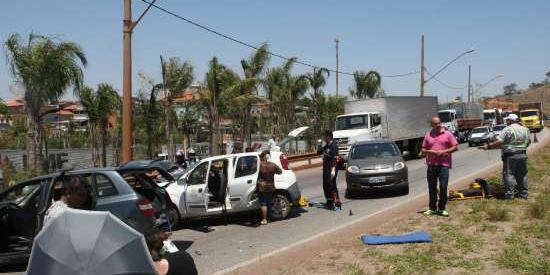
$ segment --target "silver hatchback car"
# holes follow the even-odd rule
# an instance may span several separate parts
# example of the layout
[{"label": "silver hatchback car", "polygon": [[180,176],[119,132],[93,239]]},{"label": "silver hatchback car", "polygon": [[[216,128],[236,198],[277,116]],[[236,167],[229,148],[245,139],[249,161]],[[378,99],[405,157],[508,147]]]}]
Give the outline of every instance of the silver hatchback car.
[{"label": "silver hatchback car", "polygon": [[401,153],[398,147],[393,141],[381,139],[356,143],[351,147],[346,170],[346,184],[347,182],[346,196],[351,197],[356,194],[375,189],[394,189],[398,191],[402,194],[408,194],[409,190],[408,173],[408,168],[402,157],[408,155],[408,152]]}]

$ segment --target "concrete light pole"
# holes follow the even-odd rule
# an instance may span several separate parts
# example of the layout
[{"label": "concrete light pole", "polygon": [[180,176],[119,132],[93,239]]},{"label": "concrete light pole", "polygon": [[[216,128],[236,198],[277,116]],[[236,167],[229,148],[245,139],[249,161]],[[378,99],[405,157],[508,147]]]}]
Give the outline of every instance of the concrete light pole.
[{"label": "concrete light pole", "polygon": [[338,96],[339,92],[339,43],[340,41],[338,37],[335,39],[336,47],[336,96]]},{"label": "concrete light pole", "polygon": [[122,103],[123,107],[122,114],[122,163],[132,160],[133,156],[133,150],[132,145],[133,141],[132,136],[132,54],[132,49],[131,45],[132,39],[132,34],[133,30],[156,1],[156,0],[152,1],[135,22],[132,21],[131,0],[124,0],[123,40],[123,96]]}]

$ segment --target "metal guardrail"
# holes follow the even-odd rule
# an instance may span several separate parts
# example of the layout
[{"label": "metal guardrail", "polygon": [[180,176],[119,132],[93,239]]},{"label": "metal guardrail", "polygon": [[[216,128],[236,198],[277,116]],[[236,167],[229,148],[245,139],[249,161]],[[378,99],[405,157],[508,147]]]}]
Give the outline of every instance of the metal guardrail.
[{"label": "metal guardrail", "polygon": [[292,155],[287,157],[287,159],[290,161],[288,162],[293,162],[305,160],[317,158],[320,156],[316,153],[306,153],[308,154]]}]

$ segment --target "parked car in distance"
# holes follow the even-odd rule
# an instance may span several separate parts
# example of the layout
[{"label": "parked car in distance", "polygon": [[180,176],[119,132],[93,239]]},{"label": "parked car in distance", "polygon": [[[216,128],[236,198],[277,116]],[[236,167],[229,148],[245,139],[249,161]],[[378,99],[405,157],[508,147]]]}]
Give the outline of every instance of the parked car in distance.
[{"label": "parked car in distance", "polygon": [[482,127],[477,127],[472,130],[468,139],[469,148],[470,147],[488,143],[493,137],[493,135],[492,128],[488,126],[480,126]]},{"label": "parked car in distance", "polygon": [[57,173],[30,179],[12,186],[0,194],[0,239],[0,266],[19,264],[24,264],[28,261],[34,237],[39,233],[42,227],[45,214],[52,202],[59,197],[57,187],[67,183],[73,177],[78,177],[88,186],[89,192],[88,208],[93,210],[110,212],[135,229],[142,233],[149,232],[154,226],[154,213],[152,203],[143,196],[137,194],[123,178],[112,168],[99,168]]},{"label": "parked car in distance", "polygon": [[405,151],[402,155],[394,141],[383,139],[376,140],[366,141],[356,143],[351,147],[346,172],[346,197],[352,197],[360,193],[363,193],[368,190],[379,189],[393,189],[397,190],[402,194],[408,194],[409,190],[408,173],[408,169],[403,157],[409,154]]},{"label": "parked car in distance", "polygon": [[[259,204],[256,191],[256,185],[259,167],[259,152],[249,152],[216,156],[203,159],[187,170],[185,174],[177,180],[177,184],[171,184],[165,187],[173,202],[177,204],[181,218],[185,219],[217,215],[225,213],[233,213],[259,209]],[[273,162],[282,169],[282,174],[275,176],[275,186],[276,190],[273,196],[270,215],[273,220],[281,220],[287,218],[291,211],[291,205],[297,205],[301,195],[294,172],[289,167],[288,161],[282,152],[272,151],[269,157],[269,161]]]},{"label": "parked car in distance", "polygon": [[501,134],[505,127],[506,127],[508,126],[504,124],[500,124],[495,126],[494,126],[492,130],[493,130],[493,138],[495,138]]}]

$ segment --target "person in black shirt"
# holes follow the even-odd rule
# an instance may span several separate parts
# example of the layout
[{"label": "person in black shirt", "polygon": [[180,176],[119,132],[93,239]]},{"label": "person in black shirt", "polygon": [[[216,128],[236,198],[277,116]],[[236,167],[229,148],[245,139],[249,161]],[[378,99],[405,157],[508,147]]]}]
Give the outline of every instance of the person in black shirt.
[{"label": "person in black shirt", "polygon": [[337,186],[337,182],[336,182],[338,170],[336,166],[339,155],[337,143],[333,142],[333,136],[332,132],[327,130],[324,134],[324,140],[325,144],[322,149],[323,159],[323,187],[324,195],[326,199],[326,208],[329,209],[340,208],[341,204],[339,198]]}]

